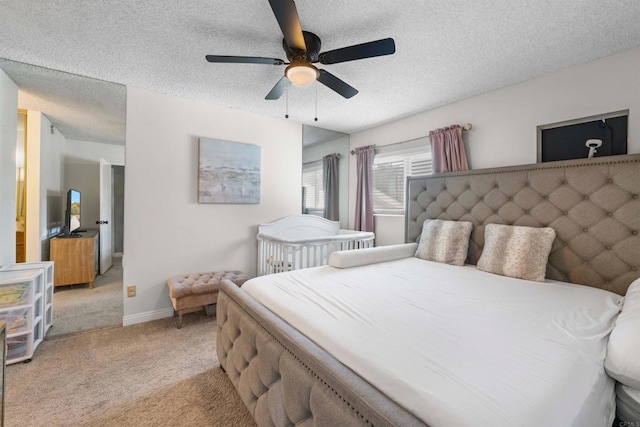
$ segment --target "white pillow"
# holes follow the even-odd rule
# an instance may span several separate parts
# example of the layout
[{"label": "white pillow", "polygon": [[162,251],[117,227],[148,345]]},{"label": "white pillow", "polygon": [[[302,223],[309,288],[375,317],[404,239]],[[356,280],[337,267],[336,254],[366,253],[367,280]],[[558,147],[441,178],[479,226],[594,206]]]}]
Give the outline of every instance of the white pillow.
[{"label": "white pillow", "polygon": [[640,390],[633,389],[619,382],[616,385],[616,417],[621,421],[627,422],[629,424],[619,423],[618,426],[638,426],[638,424],[632,424],[632,422],[640,421]]},{"label": "white pillow", "polygon": [[467,221],[456,221],[432,219],[428,219],[424,221],[418,248],[415,254],[416,257],[427,260],[455,265],[464,265],[467,255],[469,243],[469,239],[473,226],[471,222]]},{"label": "white pillow", "polygon": [[495,224],[487,224],[485,228],[485,238],[483,251],[477,263],[477,269],[484,271],[505,276],[535,281],[544,281],[549,254],[556,234],[554,229],[547,227],[542,228],[522,226],[515,226]]},{"label": "white pillow", "polygon": [[610,335],[607,348],[607,355],[605,361],[605,368],[608,374],[620,382],[632,388],[640,390],[640,278],[631,284],[627,291],[621,312],[616,320],[615,326]]},{"label": "white pillow", "polygon": [[409,243],[407,244],[402,244],[376,247],[372,248],[359,249],[342,251],[337,251],[330,254],[328,263],[330,267],[341,268],[347,268],[376,263],[390,261],[414,256],[417,245],[416,243]]}]

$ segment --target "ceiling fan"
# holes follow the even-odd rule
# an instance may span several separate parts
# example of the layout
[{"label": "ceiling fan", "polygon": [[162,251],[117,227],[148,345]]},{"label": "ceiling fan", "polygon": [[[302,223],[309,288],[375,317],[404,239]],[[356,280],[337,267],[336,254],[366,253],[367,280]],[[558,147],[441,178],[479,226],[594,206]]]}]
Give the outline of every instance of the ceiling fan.
[{"label": "ceiling fan", "polygon": [[313,64],[318,62],[325,65],[333,64],[355,60],[387,55],[395,53],[395,44],[393,38],[388,38],[355,45],[320,53],[321,43],[320,38],[315,34],[302,30],[294,0],[269,0],[270,5],[284,35],[283,46],[288,62],[281,59],[273,58],[241,56],[207,55],[206,60],[212,63],[236,63],[282,65],[287,64],[284,75],[275,85],[267,95],[265,100],[275,100],[280,98],[292,83],[299,86],[307,86],[316,80],[346,98],[351,98],[359,92],[347,83],[325,70],[316,68]]}]

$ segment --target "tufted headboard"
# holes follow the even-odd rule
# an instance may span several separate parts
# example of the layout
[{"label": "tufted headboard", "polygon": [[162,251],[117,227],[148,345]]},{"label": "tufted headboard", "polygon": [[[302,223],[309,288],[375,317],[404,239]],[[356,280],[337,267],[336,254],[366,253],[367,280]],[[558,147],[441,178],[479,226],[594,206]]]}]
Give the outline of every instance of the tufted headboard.
[{"label": "tufted headboard", "polygon": [[540,227],[549,226],[556,230],[556,235],[547,266],[547,278],[597,287],[623,295],[631,282],[640,276],[640,154],[636,154],[478,170],[408,178],[406,192],[405,242],[413,242],[419,239],[424,219],[467,220],[474,224],[466,263],[476,264],[481,254],[484,242],[484,225],[491,223]]}]

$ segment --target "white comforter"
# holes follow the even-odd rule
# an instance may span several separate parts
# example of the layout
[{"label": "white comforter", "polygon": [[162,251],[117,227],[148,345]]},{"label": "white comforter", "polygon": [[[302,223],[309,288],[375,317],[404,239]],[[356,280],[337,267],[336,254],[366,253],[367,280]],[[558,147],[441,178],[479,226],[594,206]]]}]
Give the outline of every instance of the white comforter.
[{"label": "white comforter", "polygon": [[558,282],[540,283],[508,278],[479,271],[473,266],[458,267],[411,258],[340,270],[327,266],[259,277],[244,284],[243,289],[392,399],[432,426],[600,426],[611,425],[615,407],[614,383],[603,370],[607,339],[622,304],[622,297],[602,290]]}]

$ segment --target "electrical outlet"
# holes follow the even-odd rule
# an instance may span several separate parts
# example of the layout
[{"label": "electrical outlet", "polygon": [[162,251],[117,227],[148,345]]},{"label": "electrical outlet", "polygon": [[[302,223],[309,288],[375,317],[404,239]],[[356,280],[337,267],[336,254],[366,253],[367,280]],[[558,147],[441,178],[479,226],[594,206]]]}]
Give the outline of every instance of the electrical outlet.
[{"label": "electrical outlet", "polygon": [[135,297],[136,295],[136,286],[134,285],[132,285],[127,287],[127,297]]}]

